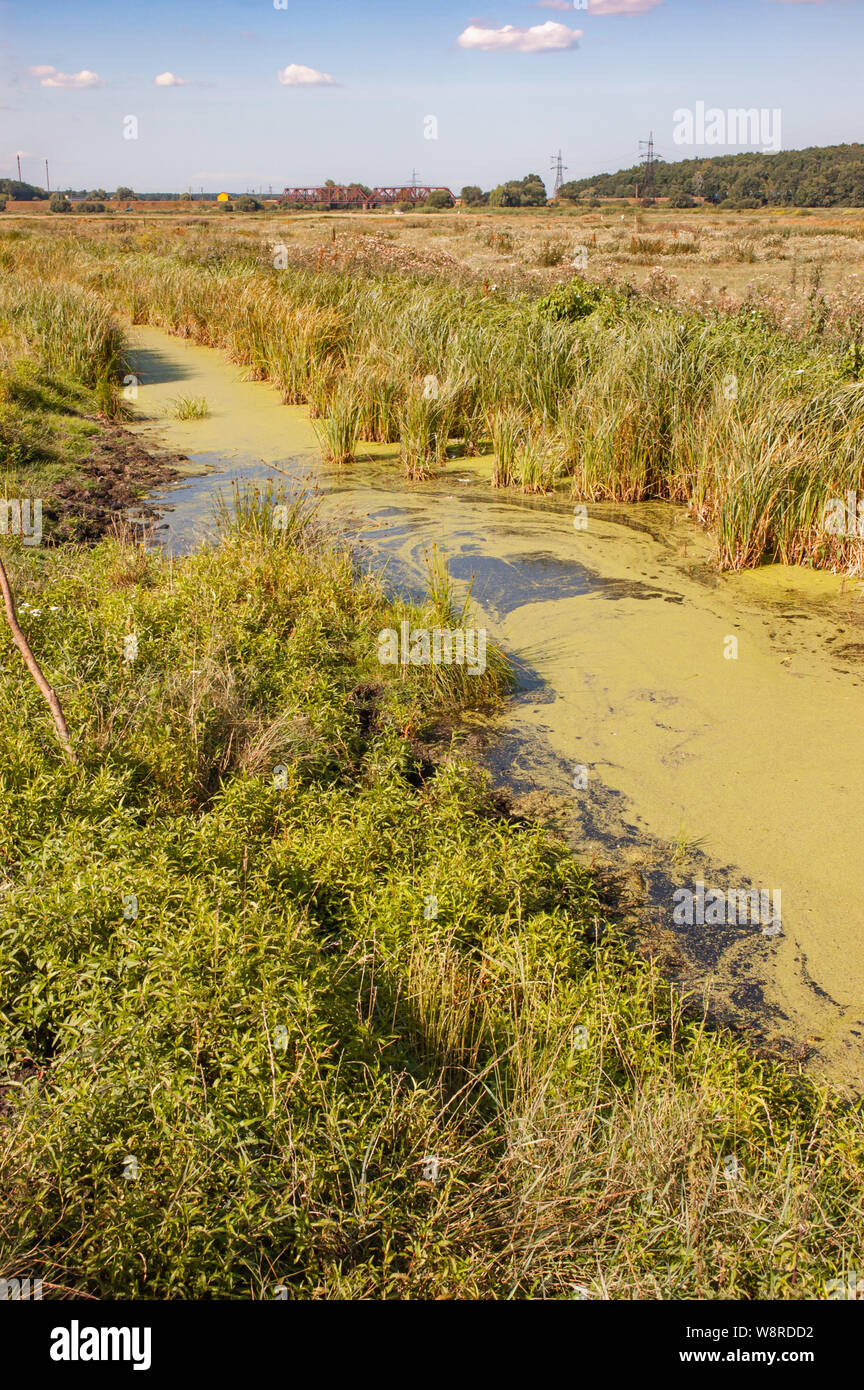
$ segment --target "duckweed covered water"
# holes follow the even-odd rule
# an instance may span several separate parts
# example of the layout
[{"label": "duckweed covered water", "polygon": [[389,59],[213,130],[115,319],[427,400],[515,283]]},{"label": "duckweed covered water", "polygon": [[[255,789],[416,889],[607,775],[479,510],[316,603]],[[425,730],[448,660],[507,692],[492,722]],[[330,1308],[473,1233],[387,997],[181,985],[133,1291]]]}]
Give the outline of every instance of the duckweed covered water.
[{"label": "duckweed covered water", "polygon": [[[688,961],[684,979],[758,1034],[779,1037],[813,1053],[813,1069],[855,1083],[860,1078],[864,1036],[864,958],[857,945],[862,931],[864,787],[858,770],[864,765],[864,590],[829,574],[771,566],[730,577],[713,569],[710,542],[679,509],[660,504],[590,506],[587,530],[576,530],[572,507],[562,498],[526,498],[489,489],[489,459],[455,460],[436,480],[411,486],[399,473],[397,446],[371,446],[368,459],[336,473],[323,466],[306,408],[283,406],[271,386],[248,381],[217,353],[149,328],[135,328],[141,429],[209,471],[161,496],[169,507],[165,543],[183,551],[206,536],[214,492],[232,477],[315,476],[325,513],[352,527],[369,565],[386,568],[394,588],[425,589],[427,555],[434,543],[445,550],[455,579],[472,582],[476,608],[516,662],[520,682],[511,706],[478,739],[493,770],[541,811],[553,811],[579,854],[588,851],[632,871],[643,916],[674,934]],[[764,935],[759,924],[674,926],[672,892],[700,881],[715,889],[752,887],[782,892],[782,935]],[[185,423],[170,418],[171,402],[180,393],[207,398],[209,418]],[[585,787],[574,787],[575,770],[582,768]]]}]

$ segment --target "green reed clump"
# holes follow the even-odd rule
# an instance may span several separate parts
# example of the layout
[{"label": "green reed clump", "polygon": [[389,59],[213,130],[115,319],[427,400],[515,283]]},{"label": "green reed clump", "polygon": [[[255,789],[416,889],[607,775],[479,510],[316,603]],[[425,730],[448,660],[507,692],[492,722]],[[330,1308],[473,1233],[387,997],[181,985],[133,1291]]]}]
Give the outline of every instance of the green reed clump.
[{"label": "green reed clump", "polygon": [[396,423],[401,445],[401,455],[406,475],[413,480],[426,478],[447,459],[447,448],[454,426],[454,411],[452,397],[438,385],[437,378],[429,377],[425,383],[415,381],[395,410]]},{"label": "green reed clump", "polygon": [[521,413],[512,408],[496,411],[489,418],[488,426],[494,457],[492,477],[492,486],[498,487],[512,486],[516,480],[516,455],[524,439],[526,428],[524,419]]},{"label": "green reed clump", "polygon": [[[426,604],[400,606],[400,623],[406,620],[414,636],[406,663],[402,655],[398,681],[400,718],[409,729],[418,726],[424,703],[430,700],[443,712],[453,714],[467,708],[493,708],[512,686],[512,667],[484,626],[480,626],[472,610],[470,582],[458,599],[445,554],[434,545],[431,554],[426,556],[428,592]],[[441,659],[436,659],[435,636],[437,632]]]},{"label": "green reed clump", "polygon": [[125,365],[125,343],[123,331],[117,323],[107,303],[97,294],[75,285],[57,285],[44,279],[28,284],[6,281],[0,291],[0,308],[40,357],[48,371],[65,374],[85,386],[94,387],[105,378],[119,378]]},{"label": "green reed clump", "polygon": [[180,396],[171,399],[171,413],[176,419],[185,421],[208,418],[210,413],[209,407],[205,397]]},{"label": "green reed clump", "polygon": [[398,410],[407,389],[406,384],[384,366],[380,366],[373,361],[367,369],[359,368],[351,375],[350,380],[355,398],[360,438],[370,442],[389,443],[398,442]]},{"label": "green reed clump", "polygon": [[[0,354],[5,364],[5,397],[36,403],[49,410],[68,411],[71,396],[79,410],[86,403],[92,410],[117,420],[129,414],[119,387],[125,367],[125,336],[104,301],[93,293],[75,286],[57,285],[42,279],[36,266],[37,277],[25,283],[7,278],[0,287],[0,316],[4,321],[0,339]],[[45,449],[28,449],[30,456],[44,455]],[[19,429],[26,432],[26,425],[22,419]],[[31,386],[24,384],[29,372]],[[67,398],[61,406],[59,396]],[[34,373],[40,371],[38,383]]]},{"label": "green reed clump", "polygon": [[554,443],[544,432],[535,430],[528,433],[515,449],[512,467],[513,483],[525,493],[544,493],[552,490],[562,471],[561,459],[557,456]]},{"label": "green reed clump", "polygon": [[302,484],[290,491],[281,484],[268,480],[263,483],[240,483],[235,480],[231,485],[230,504],[223,492],[217,492],[214,504],[214,513],[217,533],[223,542],[253,542],[258,545],[277,543],[299,547],[315,542],[320,534],[317,518],[317,496],[310,486]]},{"label": "green reed clump", "polygon": [[341,381],[332,390],[325,406],[323,415],[315,421],[315,431],[325,457],[331,462],[340,466],[354,460],[361,431],[355,391],[350,381]]},{"label": "green reed clump", "polygon": [[310,420],[323,419],[327,414],[332,399],[335,393],[338,377],[336,370],[331,368],[315,376],[309,383],[307,398]]}]

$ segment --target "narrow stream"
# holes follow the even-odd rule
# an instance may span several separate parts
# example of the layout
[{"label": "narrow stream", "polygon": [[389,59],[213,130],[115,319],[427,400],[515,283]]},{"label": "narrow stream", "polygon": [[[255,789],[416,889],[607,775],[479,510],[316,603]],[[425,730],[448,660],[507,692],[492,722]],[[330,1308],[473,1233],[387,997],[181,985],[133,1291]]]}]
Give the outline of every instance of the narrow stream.
[{"label": "narrow stream", "polygon": [[[791,1045],[813,1071],[860,1086],[864,1053],[864,857],[860,845],[864,816],[864,588],[828,574],[773,566],[735,576],[717,574],[711,564],[711,544],[682,510],[660,504],[588,506],[588,529],[576,530],[572,506],[562,500],[503,494],[489,487],[489,460],[457,460],[431,482],[411,485],[400,475],[397,446],[371,446],[369,460],[337,472],[323,465],[305,408],[283,406],[272,387],[249,381],[218,353],[147,327],[133,329],[134,369],[140,378],[137,429],[157,445],[186,453],[196,474],[153,500],[166,510],[165,544],[182,553],[206,537],[214,492],[234,478],[314,477],[324,510],[355,533],[370,565],[385,569],[391,586],[426,591],[426,554],[435,542],[446,552],[454,578],[473,581],[474,604],[491,634],[517,662],[519,688],[503,715],[476,728],[476,747],[498,780],[507,783],[534,813],[550,817],[580,855],[623,869],[631,906],[676,956],[681,980],[759,1038]],[[782,933],[751,922],[676,924],[672,893],[700,882],[717,891],[760,889],[782,893]],[[179,422],[170,417],[170,400],[178,394],[206,397],[211,413],[204,421]]]}]

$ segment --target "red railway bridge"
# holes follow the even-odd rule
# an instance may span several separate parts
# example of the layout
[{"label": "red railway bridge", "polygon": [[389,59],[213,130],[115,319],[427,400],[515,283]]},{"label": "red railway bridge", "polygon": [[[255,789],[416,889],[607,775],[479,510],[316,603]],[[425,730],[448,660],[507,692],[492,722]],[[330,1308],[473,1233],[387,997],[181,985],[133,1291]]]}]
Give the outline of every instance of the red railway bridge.
[{"label": "red railway bridge", "polygon": [[446,192],[455,204],[456,199],[449,188],[417,185],[375,187],[368,191],[357,184],[347,185],[329,185],[313,187],[286,187],[282,194],[282,200],[314,208],[338,207],[370,209],[379,206],[394,205],[405,201],[415,206],[426,202],[432,192]]}]

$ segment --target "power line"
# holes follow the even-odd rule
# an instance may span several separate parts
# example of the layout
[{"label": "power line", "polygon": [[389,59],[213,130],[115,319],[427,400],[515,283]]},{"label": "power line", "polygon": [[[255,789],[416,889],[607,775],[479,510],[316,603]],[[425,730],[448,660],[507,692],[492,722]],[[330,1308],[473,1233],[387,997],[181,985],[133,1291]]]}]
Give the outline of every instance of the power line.
[{"label": "power line", "polygon": [[560,190],[564,182],[564,171],[569,167],[563,165],[562,152],[559,148],[557,155],[551,156],[551,162],[550,166],[555,174],[553,198],[557,197]]},{"label": "power line", "polygon": [[637,195],[645,199],[652,199],[657,197],[656,177],[655,175],[656,163],[663,158],[655,152],[654,139],[652,130],[647,141],[640,139],[640,162],[644,171],[640,189],[637,185]]}]

